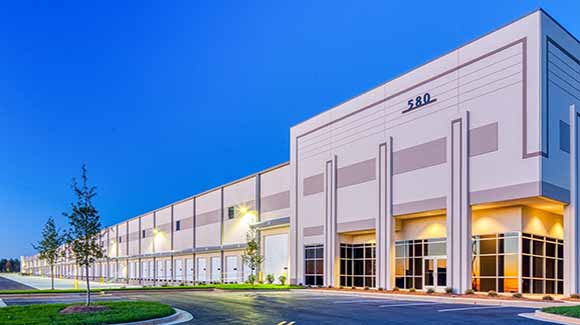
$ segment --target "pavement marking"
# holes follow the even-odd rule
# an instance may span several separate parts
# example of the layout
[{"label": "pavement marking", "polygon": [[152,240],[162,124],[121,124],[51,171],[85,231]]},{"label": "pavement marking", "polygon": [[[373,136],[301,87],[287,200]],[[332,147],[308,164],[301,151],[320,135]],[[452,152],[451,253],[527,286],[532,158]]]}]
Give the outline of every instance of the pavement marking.
[{"label": "pavement marking", "polygon": [[439,303],[431,302],[425,302],[421,303],[414,303],[396,304],[392,304],[382,305],[376,306],[380,308],[397,307],[413,306],[432,305],[437,304]]},{"label": "pavement marking", "polygon": [[381,302],[383,301],[382,299],[364,300],[359,299],[357,300],[348,300],[344,301],[344,300],[332,302],[335,304],[342,304],[359,303],[377,302]]},{"label": "pavement marking", "polygon": [[506,308],[503,306],[481,306],[479,307],[470,307],[458,308],[446,309],[438,310],[438,312],[446,312],[457,311],[470,310],[485,309],[489,309]]},{"label": "pavement marking", "polygon": [[0,308],[5,307],[7,306],[1,298],[0,301]]},{"label": "pavement marking", "polygon": [[286,321],[282,321],[277,324],[278,325],[282,325],[286,324]]}]

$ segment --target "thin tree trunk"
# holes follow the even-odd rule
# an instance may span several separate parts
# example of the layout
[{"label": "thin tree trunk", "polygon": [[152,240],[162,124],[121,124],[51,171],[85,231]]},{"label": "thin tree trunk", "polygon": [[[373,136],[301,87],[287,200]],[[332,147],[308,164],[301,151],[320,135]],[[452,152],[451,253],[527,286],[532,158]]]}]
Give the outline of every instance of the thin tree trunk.
[{"label": "thin tree trunk", "polygon": [[89,269],[88,262],[85,266],[86,270],[85,275],[86,273],[86,286],[87,294],[86,305],[89,306],[91,302],[90,282],[89,279]]},{"label": "thin tree trunk", "polygon": [[54,265],[55,264],[51,263],[51,290],[54,290]]}]

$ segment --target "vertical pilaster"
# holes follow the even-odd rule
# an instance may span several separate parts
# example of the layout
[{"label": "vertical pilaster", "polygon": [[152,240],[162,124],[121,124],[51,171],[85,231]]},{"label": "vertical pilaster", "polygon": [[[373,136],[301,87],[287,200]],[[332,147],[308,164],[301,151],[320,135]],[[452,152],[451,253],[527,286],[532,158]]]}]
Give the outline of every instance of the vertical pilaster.
[{"label": "vertical pilaster", "polygon": [[219,267],[220,275],[220,280],[223,284],[224,280],[224,271],[223,273],[224,267],[224,253],[223,249],[224,239],[224,208],[225,210],[224,203],[224,189],[225,188],[221,187],[221,217],[220,238],[220,244],[221,248],[220,261],[220,269]]},{"label": "vertical pilaster", "polygon": [[579,227],[580,217],[579,212],[578,169],[578,126],[580,116],[574,104],[569,108],[570,132],[570,203],[564,208],[564,290],[564,294],[568,295],[579,292],[580,253],[579,248]]},{"label": "vertical pilaster", "polygon": [[447,268],[448,273],[447,284],[457,292],[463,292],[471,287],[472,235],[472,223],[471,208],[469,204],[469,147],[469,111],[464,111],[458,119],[451,121],[447,149],[447,159],[450,172],[450,185],[447,197]]},{"label": "vertical pilaster", "polygon": [[325,164],[324,190],[325,204],[325,219],[324,236],[325,240],[324,255],[325,269],[324,276],[324,284],[335,286],[336,278],[335,274],[337,245],[336,222],[336,168],[337,158],[335,155],[332,160],[328,160]]},{"label": "vertical pilaster", "polygon": [[376,221],[377,263],[377,287],[389,290],[393,288],[394,280],[394,221],[392,211],[392,137],[388,137],[386,142],[379,146],[377,169],[379,192],[379,210],[378,217]]}]

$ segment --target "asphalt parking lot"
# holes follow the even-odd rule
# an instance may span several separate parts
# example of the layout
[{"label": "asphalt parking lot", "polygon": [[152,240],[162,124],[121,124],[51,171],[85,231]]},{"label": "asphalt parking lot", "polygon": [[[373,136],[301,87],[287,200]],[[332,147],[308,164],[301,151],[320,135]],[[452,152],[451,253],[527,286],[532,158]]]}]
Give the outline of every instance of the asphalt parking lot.
[{"label": "asphalt parking lot", "polygon": [[20,283],[6,278],[1,276],[0,277],[0,290],[24,290],[33,289],[35,288]]},{"label": "asphalt parking lot", "polygon": [[[534,309],[510,307],[443,303],[406,300],[398,300],[350,295],[335,295],[324,293],[294,291],[290,292],[178,292],[97,296],[96,300],[109,300],[132,299],[160,301],[190,312],[194,318],[189,324],[263,324],[286,325],[319,324],[466,324],[542,324],[544,323],[517,316],[521,313],[531,313]],[[25,299],[11,298],[4,299],[7,305],[50,302],[41,297],[35,298],[29,297]],[[70,295],[51,302],[62,302],[83,301],[83,297],[79,295]]]}]

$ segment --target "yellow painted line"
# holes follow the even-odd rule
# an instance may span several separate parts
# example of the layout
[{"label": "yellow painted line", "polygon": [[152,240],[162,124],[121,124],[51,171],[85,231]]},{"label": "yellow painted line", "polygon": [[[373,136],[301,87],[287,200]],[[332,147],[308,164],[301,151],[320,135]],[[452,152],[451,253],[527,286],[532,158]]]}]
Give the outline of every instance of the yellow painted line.
[{"label": "yellow painted line", "polygon": [[295,324],[295,321],[293,321],[289,323],[286,325],[291,325]]},{"label": "yellow painted line", "polygon": [[287,322],[286,321],[282,321],[277,324],[278,325],[283,325]]}]

